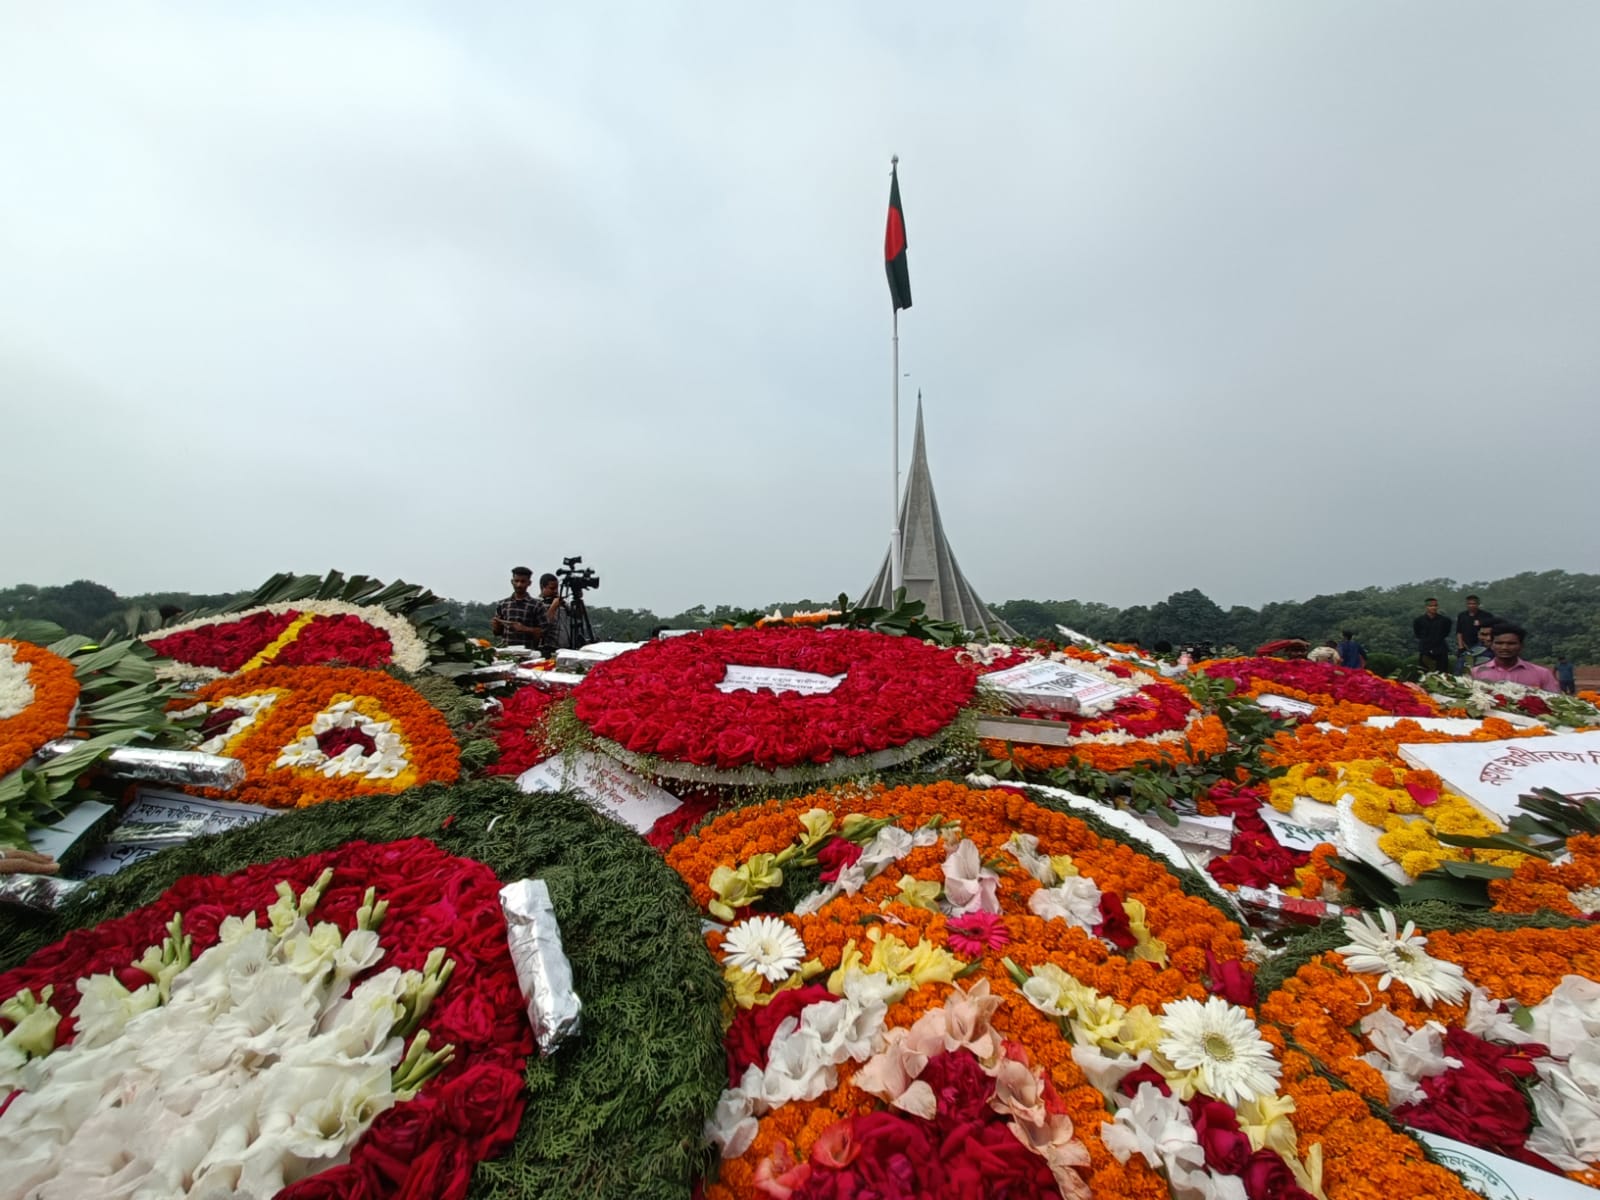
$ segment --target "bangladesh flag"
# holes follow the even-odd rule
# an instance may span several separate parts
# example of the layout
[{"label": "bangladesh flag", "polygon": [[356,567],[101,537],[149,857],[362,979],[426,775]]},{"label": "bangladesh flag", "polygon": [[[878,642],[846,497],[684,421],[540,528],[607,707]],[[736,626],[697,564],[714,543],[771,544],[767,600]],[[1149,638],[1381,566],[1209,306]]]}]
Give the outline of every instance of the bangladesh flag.
[{"label": "bangladesh flag", "polygon": [[897,179],[897,168],[891,167],[891,187],[885,241],[885,255],[886,271],[894,310],[909,309],[912,305],[907,258],[907,238]]}]

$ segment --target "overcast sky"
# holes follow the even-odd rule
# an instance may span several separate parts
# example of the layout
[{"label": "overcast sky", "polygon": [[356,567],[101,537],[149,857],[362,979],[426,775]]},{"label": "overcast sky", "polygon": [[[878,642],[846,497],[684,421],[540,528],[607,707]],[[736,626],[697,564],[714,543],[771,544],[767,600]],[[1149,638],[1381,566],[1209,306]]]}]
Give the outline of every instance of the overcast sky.
[{"label": "overcast sky", "polygon": [[931,471],[954,553],[984,599],[1075,597],[1127,605],[1197,586],[1225,605],[1440,576],[1480,580],[1529,569],[1595,570],[1600,553],[1593,470],[1600,451],[1600,3],[1529,3],[855,4],[59,4],[0,0],[0,584],[94,579],[119,591],[248,589],[279,569],[396,575],[463,599],[501,596],[513,562],[547,570],[580,553],[603,577],[595,603],[657,609],[861,592],[883,559],[890,514],[890,306],[881,257],[890,154],[899,153],[915,308],[901,316],[906,451],[916,388],[924,390]]}]

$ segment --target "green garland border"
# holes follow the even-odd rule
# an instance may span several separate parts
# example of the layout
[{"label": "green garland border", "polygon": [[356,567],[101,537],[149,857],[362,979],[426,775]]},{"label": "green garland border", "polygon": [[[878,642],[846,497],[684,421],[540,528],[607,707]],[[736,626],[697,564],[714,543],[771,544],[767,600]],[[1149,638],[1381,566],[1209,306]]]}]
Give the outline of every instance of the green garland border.
[{"label": "green garland border", "polygon": [[149,904],[183,875],[231,873],[251,864],[323,851],[352,840],[387,841],[424,835],[450,853],[486,862],[503,881],[539,876],[549,886],[584,1009],[582,1034],[548,1058],[530,1057],[525,1077],[530,1096],[516,1140],[503,1157],[477,1166],[469,1195],[475,1200],[536,1196],[623,1200],[634,1197],[683,1197],[711,1164],[701,1131],[725,1084],[721,1019],[723,980],[702,939],[698,915],[680,878],[635,834],[570,794],[525,795],[497,779],[450,787],[435,784],[393,796],[365,797],[270,818],[248,828],[195,841],[149,858],[90,888],[52,917],[0,912],[0,969],[8,968],[69,933]]},{"label": "green garland border", "polygon": [[948,764],[951,771],[976,764],[978,747],[977,722],[991,710],[974,698],[939,733],[921,741],[923,748],[911,757],[876,768],[866,766],[868,755],[839,759],[826,764],[808,764],[785,769],[789,773],[781,780],[719,784],[679,778],[657,770],[658,756],[629,753],[625,759],[609,752],[614,743],[595,734],[575,716],[574,700],[569,694],[552,706],[546,719],[547,735],[556,752],[568,761],[581,753],[594,753],[608,758],[669,791],[713,788],[724,796],[716,811],[723,812],[772,799],[786,799],[837,786],[856,784],[917,782]]}]

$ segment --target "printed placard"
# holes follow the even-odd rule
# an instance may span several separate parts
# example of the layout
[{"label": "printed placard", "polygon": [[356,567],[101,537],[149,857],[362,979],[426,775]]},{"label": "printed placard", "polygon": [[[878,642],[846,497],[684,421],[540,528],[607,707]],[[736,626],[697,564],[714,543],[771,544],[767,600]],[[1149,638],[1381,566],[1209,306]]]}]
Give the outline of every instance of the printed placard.
[{"label": "printed placard", "polygon": [[1407,763],[1436,772],[1450,787],[1504,821],[1519,814],[1518,797],[1539,788],[1548,788],[1572,798],[1600,798],[1600,731],[1488,742],[1403,745],[1398,750]]},{"label": "printed placard", "polygon": [[1515,1160],[1429,1132],[1412,1129],[1412,1133],[1427,1144],[1445,1167],[1459,1174],[1465,1184],[1488,1200],[1593,1200],[1596,1191],[1561,1175],[1545,1171]]},{"label": "printed placard", "polygon": [[983,676],[982,681],[985,686],[998,690],[1003,698],[1014,708],[1035,708],[1072,713],[1103,711],[1134,692],[1134,688],[1056,661],[1040,660]]},{"label": "printed placard", "polygon": [[832,693],[844,680],[847,674],[829,675],[771,667],[757,667],[729,664],[725,669],[725,678],[715,686],[725,694],[743,690],[754,691],[764,689],[777,693],[794,692],[804,695],[816,695]]},{"label": "printed placard", "polygon": [[648,832],[658,819],[680,807],[681,800],[604,756],[591,753],[582,753],[571,757],[557,756],[531,768],[517,778],[517,786],[526,793],[574,791],[582,795],[598,810],[641,833]]},{"label": "printed placard", "polygon": [[1322,843],[1334,843],[1336,834],[1334,829],[1320,829],[1300,822],[1264,804],[1258,812],[1279,843],[1287,849],[1309,852]]},{"label": "printed placard", "polygon": [[160,826],[184,831],[183,836],[108,844],[84,860],[77,872],[85,876],[100,876],[114,874],[126,866],[200,834],[220,833],[249,825],[278,814],[274,810],[260,806],[197,797],[179,792],[140,787],[132,805],[124,813],[118,827],[139,826]]}]

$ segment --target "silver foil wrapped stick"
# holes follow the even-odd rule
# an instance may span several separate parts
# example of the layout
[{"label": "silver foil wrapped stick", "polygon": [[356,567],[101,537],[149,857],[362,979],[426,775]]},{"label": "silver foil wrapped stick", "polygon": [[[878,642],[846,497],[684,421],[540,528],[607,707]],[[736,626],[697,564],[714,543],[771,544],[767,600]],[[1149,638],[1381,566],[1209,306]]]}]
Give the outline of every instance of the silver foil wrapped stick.
[{"label": "silver foil wrapped stick", "polygon": [[570,963],[563,948],[560,927],[544,880],[523,879],[504,886],[499,893],[507,928],[509,946],[526,1008],[542,1056],[552,1054],[567,1037],[580,1032],[582,1001],[575,991]]},{"label": "silver foil wrapped stick", "polygon": [[[135,779],[162,783],[210,787],[226,792],[231,791],[244,781],[246,771],[243,763],[236,759],[191,751],[138,747],[119,747],[107,753],[100,766],[111,777]],[[81,743],[71,739],[60,739],[46,744],[37,752],[42,759],[55,758],[70,752]]]},{"label": "silver foil wrapped stick", "polygon": [[0,903],[46,912],[55,911],[66,899],[83,886],[80,882],[51,876],[13,874],[0,877]]}]

